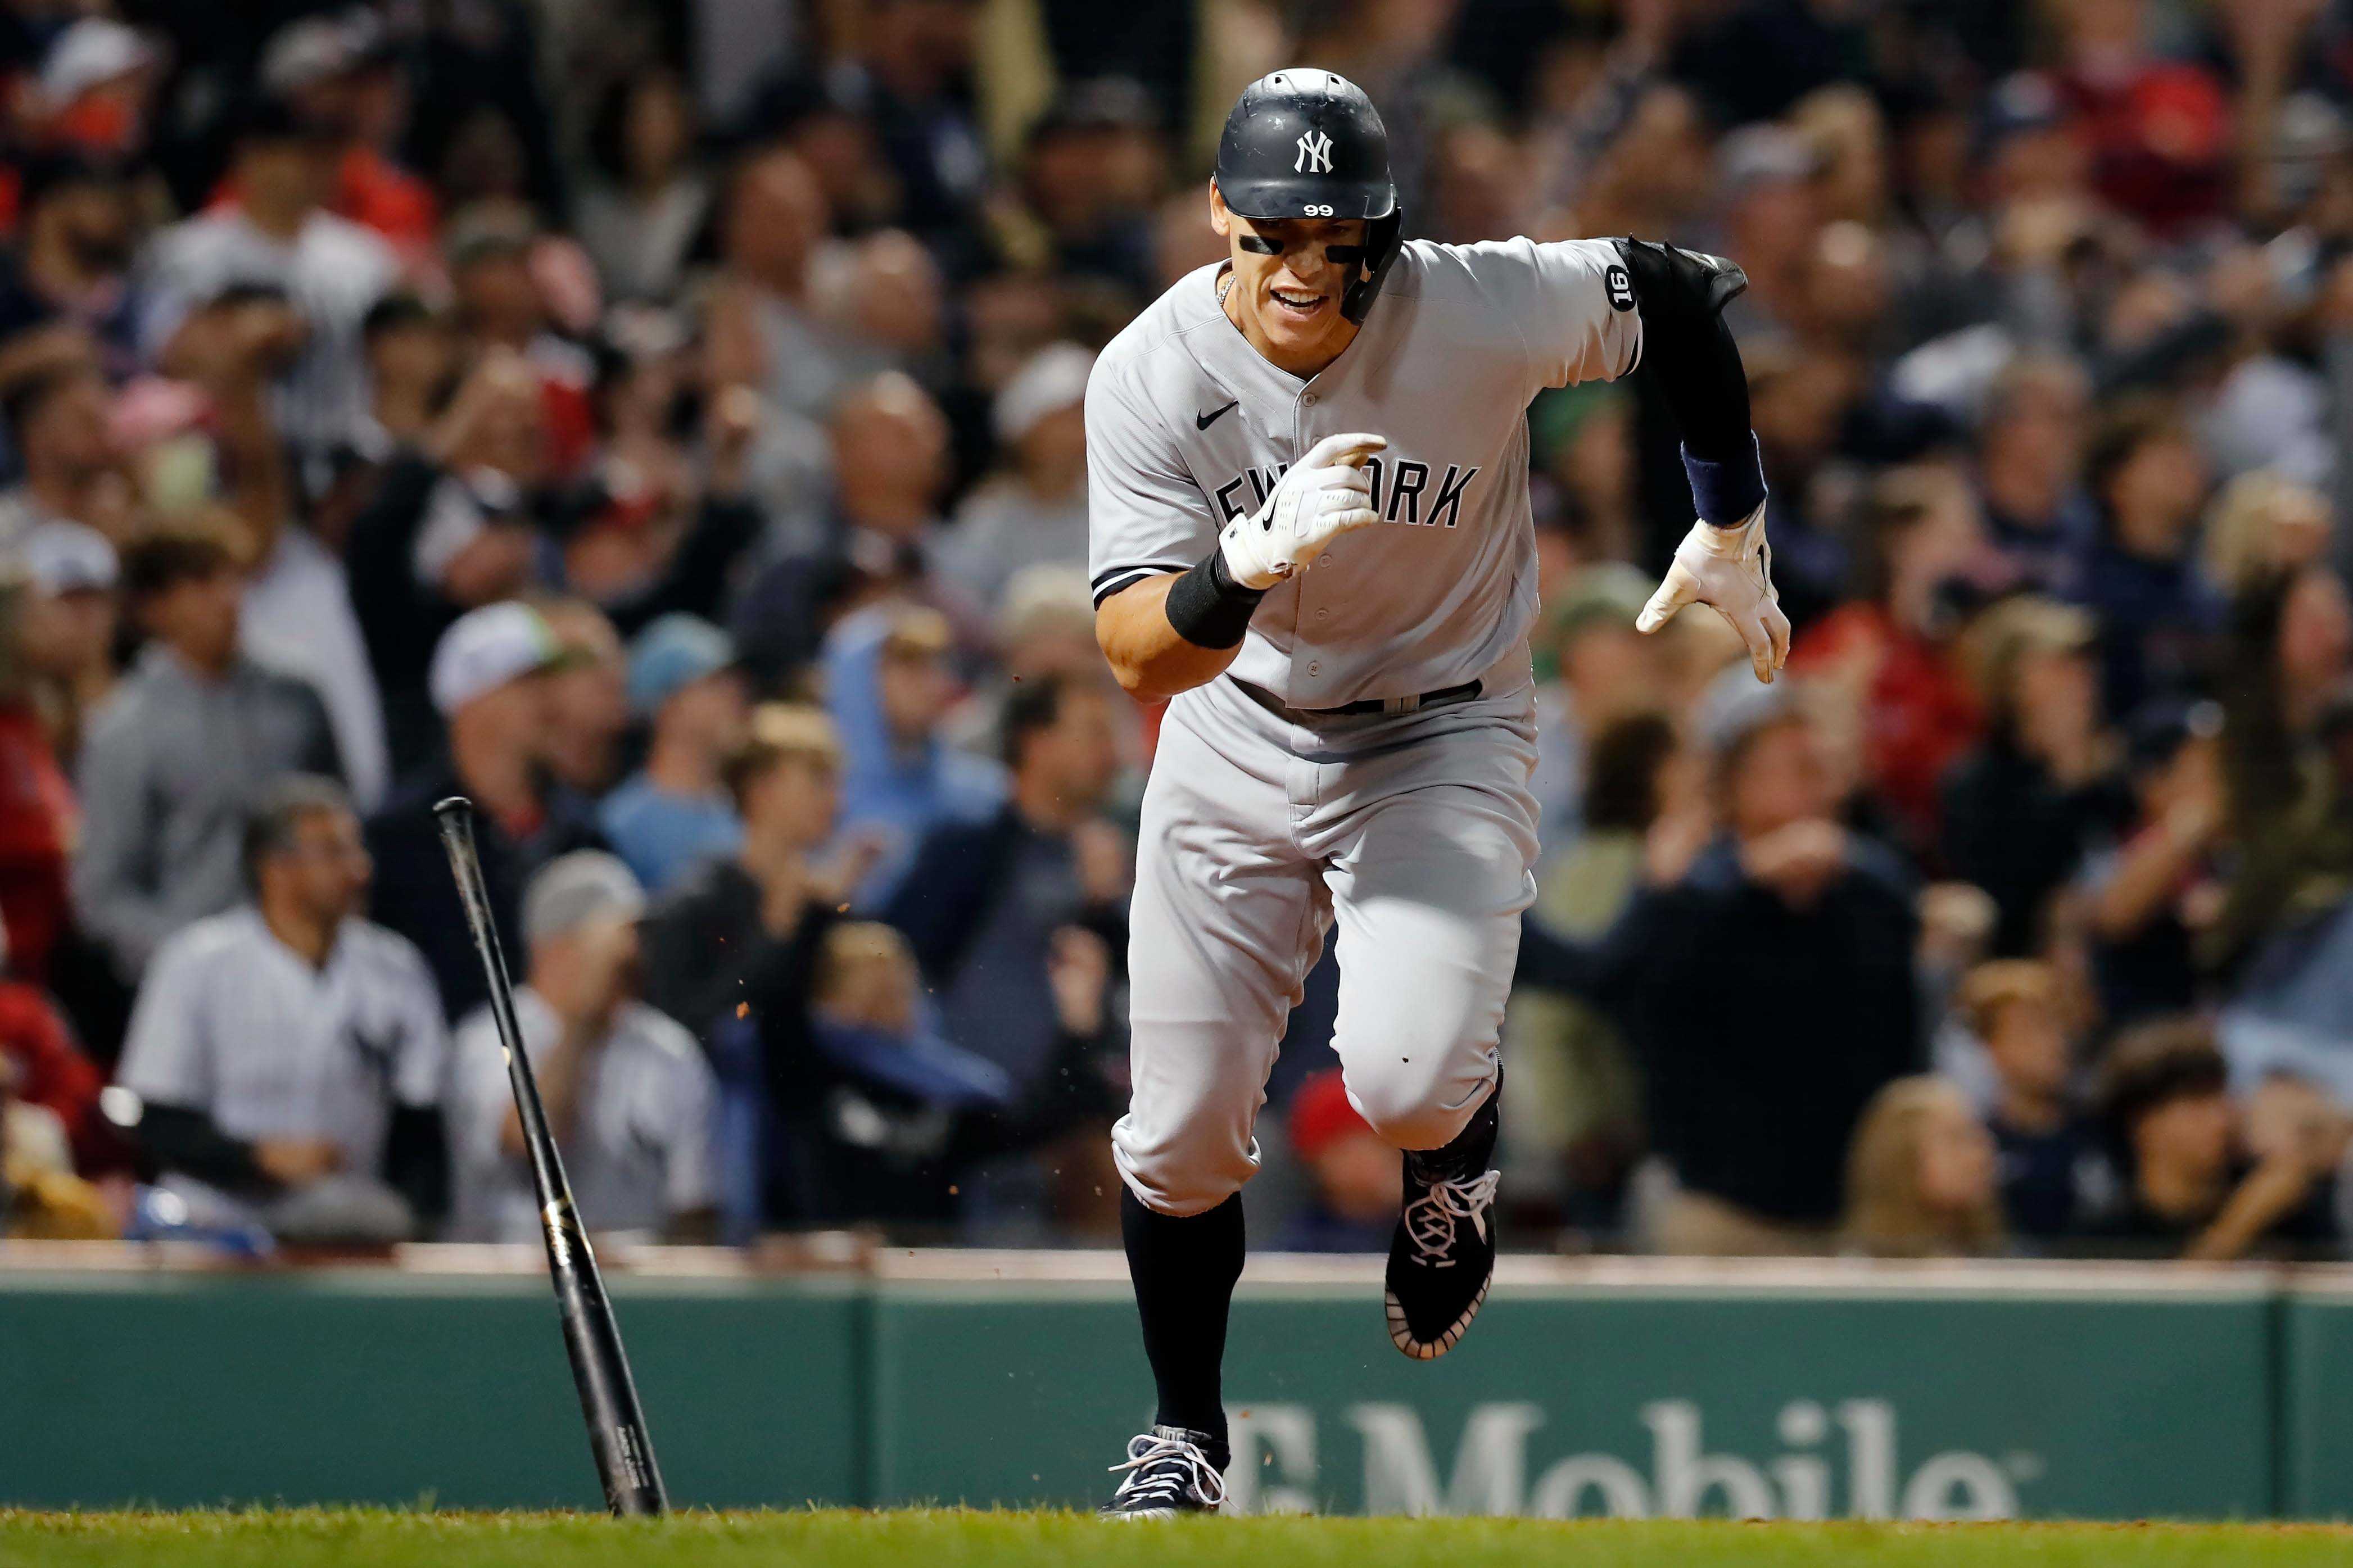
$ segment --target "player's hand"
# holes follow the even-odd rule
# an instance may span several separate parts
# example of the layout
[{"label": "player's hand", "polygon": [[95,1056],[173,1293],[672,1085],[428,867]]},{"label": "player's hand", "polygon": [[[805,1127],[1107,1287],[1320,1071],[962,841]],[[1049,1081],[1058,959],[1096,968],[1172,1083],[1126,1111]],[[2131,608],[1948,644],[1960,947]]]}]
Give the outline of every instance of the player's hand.
[{"label": "player's hand", "polygon": [[1736,528],[1720,529],[1704,521],[1696,522],[1679,547],[1662,584],[1637,620],[1639,632],[1653,633],[1687,605],[1703,602],[1717,611],[1740,637],[1749,651],[1757,679],[1769,684],[1787,658],[1791,630],[1769,576],[1770,552],[1765,537],[1764,504]]},{"label": "player's hand", "polygon": [[1379,520],[1370,501],[1370,477],[1364,466],[1366,458],[1388,445],[1381,436],[1359,433],[1327,436],[1285,473],[1267,502],[1256,514],[1235,519],[1222,532],[1221,544],[1227,569],[1237,584],[1254,589],[1268,589],[1307,566],[1335,537]]}]

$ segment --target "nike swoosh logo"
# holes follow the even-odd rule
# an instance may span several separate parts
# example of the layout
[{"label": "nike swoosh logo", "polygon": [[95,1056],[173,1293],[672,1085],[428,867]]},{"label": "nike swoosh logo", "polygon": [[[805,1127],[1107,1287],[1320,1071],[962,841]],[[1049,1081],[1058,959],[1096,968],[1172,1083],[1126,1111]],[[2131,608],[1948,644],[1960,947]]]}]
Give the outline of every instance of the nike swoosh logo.
[{"label": "nike swoosh logo", "polygon": [[1238,399],[1208,413],[1197,415],[1197,430],[1205,431],[1225,414],[1230,411],[1238,405]]}]

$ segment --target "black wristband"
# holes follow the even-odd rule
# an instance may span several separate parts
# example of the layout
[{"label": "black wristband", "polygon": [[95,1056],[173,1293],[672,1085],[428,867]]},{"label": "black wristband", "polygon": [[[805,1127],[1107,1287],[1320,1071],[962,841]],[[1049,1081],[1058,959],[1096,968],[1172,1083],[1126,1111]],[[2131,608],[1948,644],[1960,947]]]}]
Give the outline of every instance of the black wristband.
[{"label": "black wristband", "polygon": [[1173,628],[1187,642],[1205,648],[1220,650],[1236,647],[1243,640],[1250,619],[1266,591],[1238,584],[1229,574],[1220,547],[1213,549],[1204,560],[1177,578],[1165,598],[1165,611]]},{"label": "black wristband", "polygon": [[1766,500],[1767,492],[1761,466],[1761,453],[1753,436],[1746,452],[1723,461],[1711,461],[1696,457],[1686,444],[1682,453],[1697,516],[1715,527],[1736,529]]}]

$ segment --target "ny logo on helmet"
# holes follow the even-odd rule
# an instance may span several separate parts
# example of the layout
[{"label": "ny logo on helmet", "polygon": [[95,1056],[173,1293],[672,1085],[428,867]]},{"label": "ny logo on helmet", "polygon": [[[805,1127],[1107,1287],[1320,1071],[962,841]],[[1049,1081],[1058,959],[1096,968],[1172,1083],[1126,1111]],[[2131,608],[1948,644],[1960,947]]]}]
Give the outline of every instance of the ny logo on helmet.
[{"label": "ny logo on helmet", "polygon": [[1312,131],[1301,135],[1297,141],[1298,154],[1294,165],[1294,173],[1333,173],[1332,153],[1332,142],[1329,136],[1320,132]]}]

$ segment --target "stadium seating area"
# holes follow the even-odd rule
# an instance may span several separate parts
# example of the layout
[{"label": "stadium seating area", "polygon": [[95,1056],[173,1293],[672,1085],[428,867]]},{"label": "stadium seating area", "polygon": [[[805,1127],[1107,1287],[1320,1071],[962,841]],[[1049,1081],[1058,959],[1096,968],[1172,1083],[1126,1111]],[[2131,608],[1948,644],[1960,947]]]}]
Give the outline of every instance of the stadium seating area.
[{"label": "stadium seating area", "polygon": [[[1650,372],[1544,395],[1528,411],[1540,550],[1543,858],[1506,1033],[1505,1238],[1513,1249],[1938,1256],[2339,1257],[2353,1218],[2353,7],[2326,0],[466,0],[453,5],[6,0],[0,19],[0,1213],[10,1236],[178,1240],[239,1256],[536,1234],[499,1050],[429,806],[470,795],[531,1046],[590,1227],[680,1242],[865,1226],[907,1241],[1018,1247],[1107,1242],[1119,1229],[1106,1131],[1123,1103],[1125,902],[1156,717],[1112,685],[1092,634],[1082,400],[1093,353],[1172,280],[1223,254],[1206,220],[1209,148],[1233,92],[1267,68],[1312,61],[1364,84],[1391,128],[1410,236],[1656,237],[1737,259],[1752,284],[1733,307],[1769,485],[1775,574],[1797,634],[1787,680],[1759,688],[1733,634],[1699,615],[1639,637],[1632,620],[1693,514]],[[1330,1052],[1331,961],[1310,979],[1262,1117],[1253,1234],[1291,1251],[1380,1250],[1397,1209],[1396,1162],[1351,1110]]]}]

